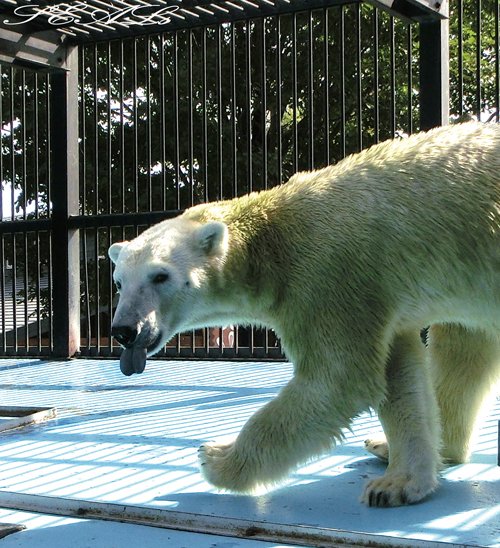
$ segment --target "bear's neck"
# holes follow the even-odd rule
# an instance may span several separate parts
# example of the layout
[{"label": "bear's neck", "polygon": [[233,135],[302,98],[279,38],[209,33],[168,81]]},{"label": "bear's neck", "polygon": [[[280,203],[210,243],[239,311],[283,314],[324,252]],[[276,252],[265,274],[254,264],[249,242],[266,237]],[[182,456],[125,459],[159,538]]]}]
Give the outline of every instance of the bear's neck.
[{"label": "bear's neck", "polygon": [[217,220],[223,220],[229,228],[229,248],[225,260],[210,277],[210,291],[226,314],[225,320],[235,323],[249,323],[275,327],[281,297],[288,286],[288,264],[291,259],[290,254],[291,246],[287,244],[287,233],[282,227],[280,211],[274,204],[272,193],[266,192],[242,197]]}]

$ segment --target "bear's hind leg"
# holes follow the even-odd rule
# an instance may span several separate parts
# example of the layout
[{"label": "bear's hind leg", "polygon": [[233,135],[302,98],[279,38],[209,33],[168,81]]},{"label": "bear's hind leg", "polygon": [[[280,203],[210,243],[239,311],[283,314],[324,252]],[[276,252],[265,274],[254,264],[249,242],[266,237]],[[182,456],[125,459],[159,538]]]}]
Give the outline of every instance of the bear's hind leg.
[{"label": "bear's hind leg", "polygon": [[390,448],[388,468],[384,476],[368,483],[362,497],[363,502],[371,506],[396,506],[418,502],[427,496],[436,488],[439,463],[439,422],[436,402],[425,361],[425,351],[418,332],[397,335],[391,348],[386,370],[387,391],[385,400],[377,410]]},{"label": "bear's hind leg", "polygon": [[437,399],[441,415],[443,445],[442,450],[443,459],[447,462],[460,463],[466,461],[469,457],[471,440],[476,422],[485,401],[490,394],[500,371],[500,339],[498,335],[480,330],[466,328],[457,324],[447,324],[445,325],[433,325],[429,332],[429,347]]}]

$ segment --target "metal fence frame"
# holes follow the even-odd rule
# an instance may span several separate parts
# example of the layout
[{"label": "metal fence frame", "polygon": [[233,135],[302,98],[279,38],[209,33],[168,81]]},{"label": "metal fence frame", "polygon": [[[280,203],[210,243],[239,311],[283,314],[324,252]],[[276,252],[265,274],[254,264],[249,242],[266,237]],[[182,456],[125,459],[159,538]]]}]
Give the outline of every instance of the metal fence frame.
[{"label": "metal fence frame", "polygon": [[[178,213],[180,208],[169,211],[133,211],[111,212],[95,215],[82,214],[79,185],[82,176],[79,167],[79,98],[79,71],[82,67],[78,44],[66,45],[61,55],[61,44],[51,35],[46,42],[53,45],[51,53],[44,61],[50,74],[50,92],[47,99],[50,124],[51,176],[50,215],[45,218],[30,218],[26,215],[21,219],[0,222],[1,254],[5,236],[33,233],[50,234],[50,269],[49,274],[50,308],[48,321],[51,327],[48,345],[30,344],[27,336],[25,344],[2,345],[0,355],[49,355],[62,358],[75,355],[80,352],[80,273],[82,250],[84,254],[87,238],[81,239],[81,233],[114,227],[136,227],[149,224]],[[398,12],[418,24],[420,36],[419,87],[420,128],[425,129],[448,123],[448,58],[447,54],[448,22],[429,8],[424,15],[414,7],[418,2],[408,3],[402,1]],[[183,350],[179,342],[163,353],[167,356],[245,358],[281,357],[279,347],[270,348],[266,342],[256,350],[250,341],[246,352],[237,347],[210,349],[206,343],[199,349],[193,344]],[[119,349],[111,344],[102,349],[98,342],[96,347],[89,345],[82,350],[88,355],[116,355]],[[11,59],[2,59],[0,49],[0,62],[27,65],[32,63],[23,58],[24,52],[14,52]],[[0,290],[4,296],[5,275],[3,271],[0,277]],[[310,166],[314,166],[314,149],[309,146]],[[297,1],[297,13],[304,10],[304,5]],[[326,10],[330,2],[321,2],[321,8]],[[359,149],[363,146],[361,134],[359,135]],[[312,87],[309,86],[310,100],[312,105]],[[385,6],[394,11],[393,5]],[[313,133],[314,128],[310,127],[308,132]],[[249,45],[247,55],[251,56]],[[312,14],[312,8],[306,12]],[[26,245],[24,253],[28,253]]]}]

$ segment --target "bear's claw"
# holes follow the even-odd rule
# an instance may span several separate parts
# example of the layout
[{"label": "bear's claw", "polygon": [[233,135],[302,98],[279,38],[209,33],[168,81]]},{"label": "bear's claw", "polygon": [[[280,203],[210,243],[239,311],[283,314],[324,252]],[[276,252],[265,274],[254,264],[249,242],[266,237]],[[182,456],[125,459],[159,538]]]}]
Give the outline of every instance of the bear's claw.
[{"label": "bear's claw", "polygon": [[387,474],[384,476],[371,481],[366,485],[364,493],[360,500],[371,507],[393,507],[411,504],[419,502],[433,492],[437,485],[436,481],[429,482],[421,481],[409,474]]}]

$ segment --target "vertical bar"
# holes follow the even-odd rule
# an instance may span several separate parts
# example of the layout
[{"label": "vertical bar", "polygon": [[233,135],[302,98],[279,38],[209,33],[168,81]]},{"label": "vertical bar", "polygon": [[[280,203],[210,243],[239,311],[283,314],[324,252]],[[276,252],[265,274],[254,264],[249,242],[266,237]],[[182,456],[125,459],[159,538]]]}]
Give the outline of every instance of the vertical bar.
[{"label": "vertical bar", "polygon": [[293,171],[298,172],[298,132],[297,117],[298,101],[297,64],[297,16],[295,11],[292,16],[292,91],[293,113]]},{"label": "vertical bar", "polygon": [[458,49],[458,97],[459,101],[458,108],[458,114],[461,118],[464,113],[464,77],[463,73],[464,69],[463,54],[463,0],[457,0],[458,33],[457,37]]},{"label": "vertical bar", "polygon": [[21,111],[20,115],[21,135],[21,148],[22,152],[21,155],[22,159],[21,164],[21,185],[23,197],[22,210],[22,218],[26,220],[27,200],[27,183],[26,176],[27,166],[26,159],[27,155],[26,136],[26,83],[26,71],[22,69],[21,74]]},{"label": "vertical bar", "polygon": [[482,72],[481,68],[482,48],[482,38],[481,34],[482,28],[482,15],[481,17],[482,4],[481,0],[476,0],[476,116],[479,121],[481,117],[482,103],[482,85],[481,78]]},{"label": "vertical bar", "polygon": [[276,95],[277,103],[277,128],[278,132],[277,139],[277,162],[278,184],[280,184],[283,180],[282,142],[282,61],[281,56],[282,56],[281,25],[281,16],[278,14],[276,24],[276,41],[277,45],[276,66],[276,78],[277,80],[276,85],[277,91]]},{"label": "vertical bar", "polygon": [[[34,106],[33,110],[34,124],[33,132],[34,160],[35,204],[35,216],[38,220],[40,216],[39,206],[40,194],[40,184],[39,171],[40,167],[39,160],[39,133],[40,129],[39,124],[40,111],[39,106],[40,97],[39,92],[39,82],[38,73],[34,73]],[[36,305],[36,327],[37,349],[38,353],[41,353],[42,336],[41,321],[41,279],[42,273],[41,264],[42,262],[41,257],[40,232],[36,232],[36,276],[35,283]]]},{"label": "vertical bar", "polygon": [[221,33],[221,25],[217,25],[215,38],[216,42],[216,94],[217,116],[217,186],[218,190],[217,195],[217,199],[224,199],[223,180],[223,133],[222,118],[223,114],[222,109],[222,72]]},{"label": "vertical bar", "polygon": [[373,52],[374,74],[373,88],[374,92],[374,142],[378,143],[380,139],[380,116],[379,93],[379,10],[375,7],[373,10]]},{"label": "vertical bar", "polygon": [[248,192],[251,192],[253,188],[253,176],[252,141],[252,95],[251,54],[251,20],[246,20],[246,53],[246,97],[247,119],[247,188]]},{"label": "vertical bar", "polygon": [[[180,147],[179,124],[179,58],[178,31],[175,31],[173,35],[173,90],[174,140],[174,150],[175,180],[176,208],[180,210]],[[177,334],[175,338],[176,350],[176,354],[179,355],[181,350],[181,334]]]},{"label": "vertical bar", "polygon": [[408,49],[407,61],[408,99],[407,107],[408,109],[408,133],[411,134],[413,133],[413,69],[413,33],[412,24],[407,24],[407,51]]},{"label": "vertical bar", "polygon": [[[202,32],[202,106],[203,110],[202,125],[203,144],[202,148],[204,187],[204,201],[208,202],[209,198],[208,167],[208,124],[207,101],[207,31],[206,27],[203,27]],[[207,342],[208,340],[208,333],[207,335]]]},{"label": "vertical bar", "polygon": [[361,38],[361,5],[359,2],[356,6],[356,52],[357,86],[356,90],[357,94],[357,112],[358,126],[357,131],[358,151],[362,150],[363,146],[363,129],[362,106],[362,77]]},{"label": "vertical bar", "polygon": [[268,157],[267,134],[266,128],[267,122],[267,75],[266,54],[267,50],[266,31],[266,20],[264,17],[261,21],[261,49],[260,47],[262,57],[261,62],[261,112],[262,152],[262,174],[263,180],[262,182],[264,189],[268,189]]},{"label": "vertical bar", "polygon": [[16,299],[17,291],[17,250],[16,233],[12,233],[12,278],[11,282],[12,294],[13,322],[13,347],[15,353],[19,352],[18,351],[18,344],[17,305]]},{"label": "vertical bar", "polygon": [[134,37],[133,42],[133,117],[134,135],[133,146],[134,168],[134,191],[135,205],[134,209],[137,213],[139,210],[139,160],[138,156],[139,152],[138,135],[138,125],[139,121],[138,112],[138,102],[137,98],[138,90],[138,72],[137,49],[137,43],[138,39]]},{"label": "vertical bar", "polygon": [[391,108],[390,113],[390,125],[391,137],[395,137],[396,127],[396,55],[395,32],[395,20],[393,16],[390,16],[390,90],[391,94],[390,105]]},{"label": "vertical bar", "polygon": [[339,61],[340,83],[340,116],[341,150],[341,156],[343,159],[346,155],[346,112],[345,89],[345,5],[340,5],[340,23],[339,28],[340,40],[339,38],[340,46],[339,51],[340,57]]},{"label": "vertical bar", "polygon": [[232,123],[231,127],[232,133],[232,189],[233,197],[238,196],[238,180],[237,157],[238,159],[237,150],[237,112],[236,108],[237,94],[236,71],[236,55],[235,32],[235,25],[233,21],[231,24],[231,49],[230,53],[231,57],[231,64],[230,68],[231,74],[231,117]]},{"label": "vertical bar", "polygon": [[51,78],[52,86],[51,100],[52,104],[51,137],[54,158],[53,167],[53,215],[52,246],[57,252],[57,268],[53,268],[53,300],[54,314],[53,321],[54,343],[54,355],[62,357],[72,356],[78,351],[80,340],[80,295],[79,278],[80,262],[78,230],[70,230],[68,226],[68,215],[78,214],[79,153],[78,148],[78,48],[68,48],[67,59],[67,72],[54,73]]},{"label": "vertical bar", "polygon": [[[46,96],[45,94],[47,119],[46,120],[47,128],[46,132],[47,146],[47,151],[46,158],[47,166],[46,170],[48,175],[47,195],[48,199],[47,205],[48,209],[48,215],[50,216],[53,210],[52,187],[54,183],[52,155],[50,151],[53,150],[51,130],[52,110],[52,95],[50,85],[50,77],[47,73],[45,77],[45,84]],[[48,243],[48,262],[47,266],[48,272],[48,298],[49,330],[49,350],[52,354],[55,348],[54,333],[54,328],[53,271],[52,265],[53,255],[53,246],[51,234],[50,232],[47,239]],[[78,341],[81,335],[78,332]]]},{"label": "vertical bar", "polygon": [[308,24],[308,105],[308,119],[309,147],[308,168],[313,170],[314,164],[314,88],[314,55],[313,51],[314,47],[313,34],[313,19],[312,10],[309,11]]},{"label": "vertical bar", "polygon": [[179,137],[179,84],[178,53],[178,32],[176,31],[173,36],[173,68],[174,76],[173,74],[174,124],[174,147],[175,169],[176,204],[176,208],[180,210],[180,160]]},{"label": "vertical bar", "polygon": [[108,183],[107,194],[107,212],[112,213],[112,191],[113,187],[112,182],[112,163],[113,165],[112,156],[112,130],[111,123],[112,125],[111,112],[111,81],[112,77],[111,68],[111,42],[107,42],[106,59],[107,74],[106,83],[107,106],[106,111],[107,135],[106,134],[107,141],[107,156],[106,160],[107,166],[107,179]]},{"label": "vertical bar", "polygon": [[421,23],[420,24],[420,129],[425,130],[448,123],[449,109],[449,92],[448,19]]},{"label": "vertical bar", "polygon": [[165,58],[166,38],[164,33],[162,33],[160,39],[160,56],[159,60],[160,80],[160,118],[161,122],[160,137],[161,172],[161,190],[162,203],[161,207],[164,211],[167,209],[166,198],[166,112],[165,103],[166,99],[165,92]]},{"label": "vertical bar", "polygon": [[324,22],[324,27],[323,31],[324,35],[324,72],[325,92],[324,97],[325,107],[325,163],[326,165],[330,164],[330,101],[329,88],[330,84],[329,61],[329,36],[330,32],[329,27],[329,9],[325,7],[323,12]]},{"label": "vertical bar", "polygon": [[[194,157],[193,132],[194,134],[193,111],[193,30],[189,28],[188,33],[188,162],[189,166],[190,206],[194,205],[194,198],[195,194],[194,189],[194,171],[193,167]],[[194,340],[194,333],[193,335],[193,342]]]},{"label": "vertical bar", "polygon": [[[86,117],[86,113],[87,109],[86,104],[85,81],[86,69],[85,63],[86,57],[86,49],[83,45],[80,50],[80,57],[81,99],[81,107],[80,111],[81,115],[81,140],[80,149],[82,154],[81,173],[81,179],[82,191],[81,195],[82,205],[82,213],[85,214],[89,213],[87,203],[87,155],[86,138],[87,134]],[[85,316],[87,340],[86,349],[90,351],[90,344],[92,328],[91,319],[89,274],[88,263],[87,236],[87,231],[83,230],[81,234],[81,241],[83,257],[83,274],[85,290],[84,295]]]},{"label": "vertical bar", "polygon": [[[99,126],[100,118],[98,96],[99,85],[98,70],[100,63],[98,56],[98,48],[96,42],[93,47],[93,54],[94,60],[93,64],[94,74],[94,85],[93,89],[94,97],[94,155],[93,161],[94,165],[94,188],[95,196],[94,215],[98,215],[101,210],[99,202],[100,200],[100,191],[99,184],[100,180],[99,165]],[[95,323],[96,345],[97,354],[100,352],[100,334],[101,330],[100,321],[100,279],[99,256],[99,249],[98,228],[94,233],[93,245],[94,247],[93,259],[94,263],[94,299],[95,307],[94,311]]]},{"label": "vertical bar", "polygon": [[29,300],[28,293],[29,288],[28,285],[28,275],[29,277],[28,268],[28,233],[24,231],[23,236],[23,255],[24,269],[23,275],[24,317],[25,346],[25,352],[28,353],[29,351],[29,311],[28,304]]},{"label": "vertical bar", "polygon": [[93,71],[94,69],[93,88],[94,112],[93,111],[94,133],[94,152],[93,162],[94,170],[94,176],[93,185],[95,201],[94,202],[94,215],[99,215],[99,200],[100,196],[99,189],[99,118],[98,95],[98,91],[99,87],[98,82],[98,67],[99,65],[97,47],[97,43],[94,43],[93,48]]},{"label": "vertical bar", "polygon": [[[495,108],[496,112],[495,117],[497,123],[500,122],[500,0],[496,0],[495,5]],[[500,451],[499,453],[499,460],[500,458]]]},{"label": "vertical bar", "polygon": [[119,60],[120,64],[119,75],[119,91],[120,113],[120,171],[121,193],[121,213],[125,212],[125,137],[124,102],[124,43],[122,38],[119,43]]},{"label": "vertical bar", "polygon": [[147,191],[148,195],[147,206],[147,211],[152,211],[153,207],[152,198],[152,133],[151,99],[151,39],[150,35],[147,35],[146,40],[146,99],[147,121],[146,129],[147,165],[147,172],[148,182]]},{"label": "vertical bar", "polygon": [[10,203],[11,220],[14,220],[15,204],[14,186],[15,186],[16,175],[14,145],[15,141],[14,136],[15,131],[14,124],[15,109],[14,78],[15,73],[12,66],[10,69],[10,95],[9,99],[10,103],[10,112],[11,116],[10,121],[10,144],[9,151],[10,149],[11,176]]}]

